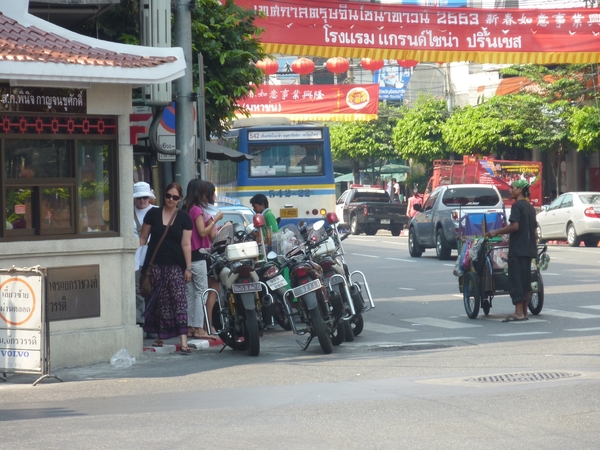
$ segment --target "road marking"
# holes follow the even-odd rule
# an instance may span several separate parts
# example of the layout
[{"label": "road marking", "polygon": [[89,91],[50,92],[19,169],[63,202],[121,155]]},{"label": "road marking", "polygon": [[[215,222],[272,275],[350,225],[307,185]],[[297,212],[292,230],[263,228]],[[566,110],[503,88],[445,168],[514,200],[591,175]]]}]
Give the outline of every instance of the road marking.
[{"label": "road marking", "polygon": [[545,272],[545,271],[541,274],[544,276],[548,275],[549,276],[560,276],[560,274],[556,273]]},{"label": "road marking", "polygon": [[385,259],[389,260],[405,262],[415,263],[417,261],[413,260],[404,259],[394,258],[386,257]]},{"label": "road marking", "polygon": [[523,333],[513,333],[493,334],[488,335],[490,336],[501,337],[522,336],[532,335],[549,334],[553,334],[550,332],[525,332]]},{"label": "road marking", "polygon": [[464,295],[462,294],[452,294],[453,297],[464,298]]},{"label": "road marking", "polygon": [[378,260],[379,256],[371,255],[362,254],[352,253],[353,256],[358,256],[372,258],[377,258]]},{"label": "road marking", "polygon": [[471,328],[476,327],[482,327],[482,325],[466,324],[468,323],[452,321],[427,317],[422,318],[406,319],[402,319],[403,321],[410,322],[418,324],[449,329]]},{"label": "road marking", "polygon": [[403,328],[399,327],[380,324],[369,322],[364,322],[364,329],[369,331],[382,333],[386,334],[390,334],[404,332],[412,332],[417,330]]},{"label": "road marking", "polygon": [[590,305],[588,306],[578,306],[581,308],[585,308],[597,310],[600,310],[600,305]]},{"label": "road marking", "polygon": [[456,265],[454,264],[450,264],[445,263],[442,265],[446,266],[453,267]]},{"label": "road marking", "polygon": [[443,341],[458,340],[462,340],[475,339],[475,337],[449,337],[445,338],[440,338],[422,339],[418,339],[412,341],[414,342],[428,342]]},{"label": "road marking", "polygon": [[[512,321],[508,323],[512,323],[517,324],[534,323],[547,323],[548,321],[549,320],[545,320],[536,318],[529,316],[529,319],[525,321]],[[486,320],[491,321],[502,322],[504,321],[506,317],[485,317],[485,316],[480,319],[482,320]]]},{"label": "road marking", "polygon": [[413,288],[410,288],[400,287],[397,289],[410,291],[414,291],[417,289]]},{"label": "road marking", "polygon": [[405,243],[404,242],[392,241],[380,241],[381,243],[392,244],[397,244],[395,245],[400,244],[405,245]]},{"label": "road marking", "polygon": [[563,331],[574,331],[581,332],[592,331],[596,331],[600,330],[600,327],[589,327],[591,328],[586,328],[570,329],[566,329]]},{"label": "road marking", "polygon": [[574,312],[550,309],[544,309],[543,313],[546,315],[561,317],[576,319],[589,319],[600,318],[600,315],[589,314],[585,313]]}]

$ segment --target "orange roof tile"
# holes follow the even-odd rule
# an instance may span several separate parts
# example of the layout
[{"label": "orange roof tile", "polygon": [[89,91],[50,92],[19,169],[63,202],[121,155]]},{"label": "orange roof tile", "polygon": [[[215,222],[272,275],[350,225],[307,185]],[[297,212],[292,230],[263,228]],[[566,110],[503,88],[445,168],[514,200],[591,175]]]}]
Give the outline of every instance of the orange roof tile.
[{"label": "orange roof tile", "polygon": [[125,68],[142,68],[158,66],[178,60],[173,56],[160,57],[156,56],[144,56],[121,53],[90,46],[76,41],[66,39],[56,34],[44,31],[33,26],[26,27],[6,16],[0,12],[0,61],[46,62],[51,63],[77,64],[101,66],[117,66]]}]

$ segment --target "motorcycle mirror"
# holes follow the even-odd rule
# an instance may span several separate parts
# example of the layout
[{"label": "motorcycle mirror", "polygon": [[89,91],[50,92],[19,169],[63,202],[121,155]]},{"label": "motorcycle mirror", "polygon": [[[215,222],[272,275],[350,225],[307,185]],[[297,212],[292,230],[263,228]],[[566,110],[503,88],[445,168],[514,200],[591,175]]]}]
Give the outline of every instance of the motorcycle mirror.
[{"label": "motorcycle mirror", "polygon": [[250,234],[256,231],[255,226],[252,224],[248,224],[246,227],[246,234]]},{"label": "motorcycle mirror", "polygon": [[267,259],[270,260],[275,260],[277,259],[277,255],[274,251],[270,251],[267,255]]},{"label": "motorcycle mirror", "polygon": [[334,212],[330,212],[326,214],[327,221],[330,225],[335,224],[339,222],[339,220],[336,213]]},{"label": "motorcycle mirror", "polygon": [[257,214],[253,216],[253,226],[257,228],[264,227],[266,224],[264,217],[262,214]]},{"label": "motorcycle mirror", "polygon": [[320,221],[316,221],[313,225],[313,230],[315,231],[319,231],[324,227],[325,223],[325,221],[323,220],[318,220]]}]

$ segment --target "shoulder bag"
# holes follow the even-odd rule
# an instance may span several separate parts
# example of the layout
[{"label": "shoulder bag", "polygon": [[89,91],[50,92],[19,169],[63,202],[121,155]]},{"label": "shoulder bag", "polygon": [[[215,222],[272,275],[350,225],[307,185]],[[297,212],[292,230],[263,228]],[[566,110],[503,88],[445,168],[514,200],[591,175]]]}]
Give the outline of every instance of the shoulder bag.
[{"label": "shoulder bag", "polygon": [[[176,216],[178,211],[176,210],[173,214],[154,251],[147,267],[143,269],[140,278],[140,293],[143,297],[147,299],[151,297],[153,289],[151,274],[152,269],[154,260],[156,256],[157,252],[165,238],[168,231],[174,220]],[[162,212],[161,215],[162,218]]]}]

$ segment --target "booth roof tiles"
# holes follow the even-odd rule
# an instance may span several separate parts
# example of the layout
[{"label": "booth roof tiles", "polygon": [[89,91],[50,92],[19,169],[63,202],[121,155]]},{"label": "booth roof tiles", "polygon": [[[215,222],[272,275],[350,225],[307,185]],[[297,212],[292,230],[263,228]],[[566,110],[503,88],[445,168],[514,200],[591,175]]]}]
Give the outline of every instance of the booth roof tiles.
[{"label": "booth roof tiles", "polygon": [[0,61],[31,62],[39,62],[121,67],[126,68],[144,68],[158,66],[178,60],[173,56],[163,57],[134,55],[116,52],[83,44],[73,40],[69,40],[54,33],[47,32],[33,26],[27,27],[4,15],[0,11]]}]

